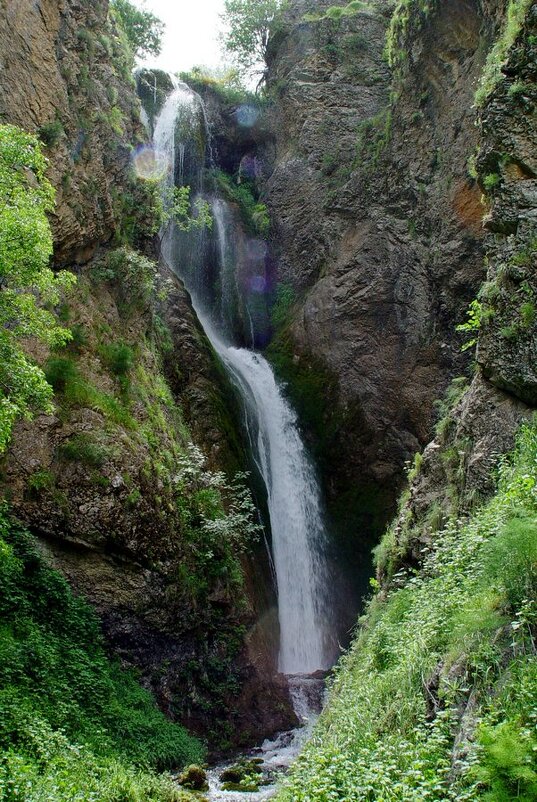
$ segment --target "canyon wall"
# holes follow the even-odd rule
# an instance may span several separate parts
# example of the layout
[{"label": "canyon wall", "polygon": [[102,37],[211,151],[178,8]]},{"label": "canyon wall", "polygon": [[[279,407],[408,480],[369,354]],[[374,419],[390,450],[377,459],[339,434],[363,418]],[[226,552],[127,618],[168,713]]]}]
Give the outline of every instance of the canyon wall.
[{"label": "canyon wall", "polygon": [[275,101],[270,110],[274,146],[266,149],[266,199],[273,220],[279,283],[292,289],[294,304],[285,324],[279,328],[269,352],[301,413],[322,472],[334,531],[354,575],[369,571],[369,551],[393,512],[407,463],[431,438],[436,414],[434,405],[454,377],[469,373],[470,356],[461,353],[462,337],[454,332],[485,276],[482,190],[467,164],[480,142],[473,97],[496,28],[495,3],[485,7],[477,0],[451,0],[435,5],[428,15],[413,9],[407,27],[392,44],[391,66],[386,61],[386,43],[393,7],[380,2],[349,16],[308,21],[304,14],[323,10],[315,3],[292,2],[285,32],[274,39],[269,59],[268,85]]},{"label": "canyon wall", "polygon": [[[262,738],[294,721],[286,690],[274,678],[275,636],[260,631],[255,622],[275,604],[268,567],[265,583],[253,580],[254,563],[267,563],[263,546],[250,544],[246,554],[225,539],[215,545],[202,539],[203,487],[213,472],[225,470],[229,479],[246,464],[230,390],[193,311],[188,295],[176,277],[155,261],[158,251],[157,188],[139,179],[134,168],[136,154],[147,140],[132,72],[132,57],[105,1],[49,0],[37,3],[2,0],[0,18],[0,58],[2,66],[0,120],[37,133],[45,144],[57,203],[52,219],[56,262],[77,274],[77,286],[56,311],[73,332],[72,344],[56,353],[28,342],[28,350],[43,367],[55,390],[56,413],[18,424],[2,467],[2,491],[14,513],[32,530],[53,562],[98,611],[110,649],[128,665],[139,667],[144,683],[152,688],[162,709],[208,738],[216,750]],[[221,515],[232,502],[232,493],[224,488],[220,493]],[[203,450],[207,465],[192,451],[191,439]],[[189,479],[180,477],[188,465],[196,469]],[[213,547],[212,560],[203,557]]]}]

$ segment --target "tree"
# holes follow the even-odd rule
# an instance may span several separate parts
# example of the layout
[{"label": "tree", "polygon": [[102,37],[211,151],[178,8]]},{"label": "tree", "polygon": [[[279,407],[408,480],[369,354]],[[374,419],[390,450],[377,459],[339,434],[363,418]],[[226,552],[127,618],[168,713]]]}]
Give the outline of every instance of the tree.
[{"label": "tree", "polygon": [[135,57],[141,58],[151,55],[158,56],[161,51],[161,41],[165,26],[161,20],[150,12],[138,8],[128,0],[112,0],[112,8],[116,11],[120,23],[126,35]]},{"label": "tree", "polygon": [[251,71],[260,64],[266,65],[267,50],[270,38],[280,20],[283,6],[282,0],[225,0],[225,11],[222,17],[227,29],[222,38],[225,46],[229,53],[234,57],[241,68],[247,71]]},{"label": "tree", "polygon": [[0,125],[0,453],[6,448],[14,422],[20,416],[31,418],[35,411],[52,411],[52,390],[40,368],[31,362],[23,350],[21,341],[34,337],[51,346],[62,345],[72,337],[70,331],[59,326],[55,315],[46,309],[58,304],[61,291],[75,282],[75,276],[64,271],[54,274],[48,265],[52,251],[52,236],[47,214],[54,208],[54,190],[44,175],[47,162],[41,151],[37,138],[12,125]]}]

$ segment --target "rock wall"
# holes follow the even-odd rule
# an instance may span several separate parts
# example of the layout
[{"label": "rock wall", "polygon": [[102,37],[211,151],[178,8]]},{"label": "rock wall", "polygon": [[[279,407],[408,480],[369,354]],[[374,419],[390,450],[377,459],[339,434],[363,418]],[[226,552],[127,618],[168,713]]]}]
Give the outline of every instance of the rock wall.
[{"label": "rock wall", "polygon": [[[368,563],[368,551],[390,516],[403,479],[405,463],[430,440],[436,399],[441,397],[450,379],[467,371],[469,362],[454,331],[484,278],[481,190],[466,163],[477,147],[479,135],[472,100],[495,25],[478,0],[449,0],[433,5],[427,17],[414,8],[409,29],[399,37],[391,71],[386,62],[385,47],[392,6],[382,3],[340,20],[304,21],[304,11],[319,10],[316,4],[292,3],[288,32],[276,40],[270,57],[269,86],[275,97],[274,134],[275,152],[265,194],[273,217],[280,281],[294,288],[296,301],[286,327],[278,332],[271,350],[273,359],[305,417],[320,462],[335,528],[355,572]],[[320,400],[315,410],[307,402],[312,381],[318,389]]]},{"label": "rock wall", "polygon": [[501,455],[512,450],[519,425],[534,416],[536,404],[534,367],[537,348],[537,333],[535,268],[537,264],[537,220],[535,111],[537,100],[536,50],[537,10],[532,8],[510,52],[499,81],[478,112],[479,150],[475,153],[479,181],[485,192],[486,213],[484,217],[487,275],[478,295],[479,319],[475,332],[477,371],[467,390],[458,392],[459,398],[438,425],[435,439],[428,445],[417,467],[394,528],[391,555],[380,564],[380,577],[385,578],[402,566],[419,566],[424,549],[434,534],[450,516],[466,516],[495,490],[494,469]]},{"label": "rock wall", "polygon": [[[3,70],[0,119],[37,133],[46,144],[57,202],[52,221],[55,243],[55,262],[77,272],[78,286],[58,311],[76,334],[73,345],[57,354],[29,345],[30,353],[48,369],[56,388],[56,414],[17,425],[9,453],[2,462],[2,491],[14,511],[40,539],[41,545],[78,591],[87,596],[99,612],[110,648],[126,663],[140,668],[144,682],[153,688],[162,708],[208,738],[215,749],[263,738],[295,721],[286,690],[274,676],[274,644],[256,622],[274,602],[269,583],[262,593],[252,580],[254,560],[266,559],[262,549],[240,557],[228,543],[205,568],[197,540],[184,522],[197,488],[177,489],[174,478],[191,438],[203,448],[210,469],[233,473],[244,466],[244,456],[227,385],[180,282],[161,265],[154,295],[144,292],[144,276],[157,268],[146,257],[155,257],[153,198],[132,170],[131,153],[145,139],[129,56],[120,31],[108,15],[108,1],[46,0],[38,3],[2,0],[0,15],[0,60]],[[121,379],[110,365],[118,346],[126,349],[133,363]]]},{"label": "rock wall", "polygon": [[45,0],[35,3],[30,0],[2,0],[0,19],[0,52],[2,56],[2,90],[0,96],[0,119],[41,134],[44,141],[49,143],[48,153],[51,164],[49,177],[57,191],[57,205],[52,221],[55,239],[55,256],[58,264],[87,261],[100,243],[108,241],[113,234],[123,210],[121,200],[129,186],[128,166],[132,148],[141,138],[143,129],[139,119],[139,103],[132,89],[131,64],[118,28],[108,17],[108,0],[97,0],[93,3],[68,0]]}]

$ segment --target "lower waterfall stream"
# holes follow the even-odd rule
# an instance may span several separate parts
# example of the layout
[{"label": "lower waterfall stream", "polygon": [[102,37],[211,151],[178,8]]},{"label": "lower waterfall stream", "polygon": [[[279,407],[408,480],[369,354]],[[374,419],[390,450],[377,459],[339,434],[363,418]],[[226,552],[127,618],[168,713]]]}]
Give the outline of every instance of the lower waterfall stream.
[{"label": "lower waterfall stream", "polygon": [[[333,665],[334,650],[330,622],[329,580],[325,555],[325,532],[320,491],[314,468],[301,437],[296,414],[285,397],[268,362],[259,352],[235,345],[229,331],[230,309],[238,285],[231,244],[228,239],[231,223],[225,202],[215,194],[203,192],[204,154],[194,159],[188,141],[198,126],[197,143],[203,135],[210,142],[206,115],[201,98],[186,85],[173,79],[175,88],[168,97],[155,123],[153,144],[156,161],[165,172],[168,187],[188,183],[189,177],[184,177],[185,163],[190,159],[190,183],[196,194],[211,204],[220,297],[212,306],[204,290],[204,231],[185,234],[171,221],[161,233],[161,256],[183,281],[191,296],[194,308],[207,337],[222,363],[241,400],[244,422],[253,461],[265,487],[270,523],[272,554],[276,577],[280,640],[278,670],[289,677],[291,697],[302,728],[279,736],[273,741],[267,741],[256,752],[269,785],[254,793],[220,791],[219,766],[210,773],[210,800],[266,800],[273,794],[272,779],[278,770],[285,769],[297,754],[320,709],[320,704],[311,704],[311,687],[315,685],[319,701],[319,680],[310,676]],[[255,339],[252,321],[247,308],[253,348]]]}]

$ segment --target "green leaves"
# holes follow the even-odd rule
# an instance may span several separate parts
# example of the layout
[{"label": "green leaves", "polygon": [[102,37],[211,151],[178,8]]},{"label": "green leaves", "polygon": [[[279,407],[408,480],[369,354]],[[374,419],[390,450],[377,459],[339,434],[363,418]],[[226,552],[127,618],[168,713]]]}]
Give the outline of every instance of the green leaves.
[{"label": "green leaves", "polygon": [[150,12],[139,9],[128,0],[112,0],[112,7],[117,13],[121,25],[126,35],[134,56],[140,58],[150,55],[158,56],[161,51],[161,41],[165,26],[160,19]]},{"label": "green leaves", "polygon": [[225,11],[222,17],[227,27],[227,31],[223,36],[224,45],[228,51],[236,60],[240,68],[248,71],[265,64],[269,39],[281,18],[281,13],[283,6],[282,0],[225,0]]},{"label": "green leaves", "polygon": [[448,521],[422,545],[419,571],[407,565],[371,600],[353,645],[335,670],[330,699],[313,735],[276,798],[279,802],[346,802],[350,800],[393,802],[471,802],[536,799],[537,782],[537,652],[535,643],[537,568],[537,420],[521,427],[513,456],[500,462],[497,494],[466,519]]},{"label": "green leaves", "polygon": [[75,277],[68,272],[53,273],[49,266],[53,243],[47,215],[54,207],[54,190],[44,175],[47,162],[35,137],[12,125],[0,125],[0,424],[0,454],[7,447],[13,425],[18,417],[30,418],[35,411],[51,411],[52,388],[47,384],[43,372],[24,354],[20,342],[22,338],[36,338],[50,346],[62,346],[72,337],[70,331],[59,326],[53,313],[43,308],[43,304],[51,306],[58,304],[62,293],[74,283]]}]

